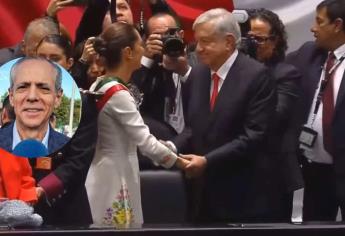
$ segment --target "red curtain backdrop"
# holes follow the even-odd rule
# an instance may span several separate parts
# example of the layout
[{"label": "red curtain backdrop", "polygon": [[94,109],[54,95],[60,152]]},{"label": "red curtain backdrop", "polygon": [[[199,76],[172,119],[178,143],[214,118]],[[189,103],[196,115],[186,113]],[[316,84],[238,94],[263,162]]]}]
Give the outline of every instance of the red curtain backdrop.
[{"label": "red curtain backdrop", "polygon": [[[0,39],[0,48],[11,46],[16,44],[22,40],[25,29],[29,22],[35,18],[43,16],[47,6],[50,0],[0,0],[0,30],[1,34]],[[59,19],[63,25],[65,25],[70,33],[73,40],[74,38],[74,33],[82,15],[83,9],[78,7],[67,7],[58,14]]]},{"label": "red curtain backdrop", "polygon": [[215,8],[224,8],[230,11],[234,10],[233,0],[187,0],[189,1],[183,0],[165,0],[175,12],[181,19],[182,27],[185,31],[185,37],[186,41],[193,41],[193,35],[192,26],[195,19],[202,13],[210,9]]},{"label": "red curtain backdrop", "polygon": [[[11,46],[16,44],[21,41],[26,27],[31,20],[44,15],[49,0],[0,0],[0,34],[0,48]],[[232,0],[166,0],[167,2],[181,19],[183,29],[186,31],[186,40],[189,41],[193,40],[192,24],[196,17],[205,11],[214,8],[221,7],[232,11],[234,7]],[[74,40],[75,31],[83,12],[83,8],[79,7],[67,7],[59,13],[58,16],[62,24],[66,26],[73,40]],[[141,0],[132,0],[132,6],[133,14],[136,22],[138,22],[141,8]],[[144,16],[146,20],[149,16],[150,12],[146,1],[144,1],[146,5],[144,7],[145,12]]]}]

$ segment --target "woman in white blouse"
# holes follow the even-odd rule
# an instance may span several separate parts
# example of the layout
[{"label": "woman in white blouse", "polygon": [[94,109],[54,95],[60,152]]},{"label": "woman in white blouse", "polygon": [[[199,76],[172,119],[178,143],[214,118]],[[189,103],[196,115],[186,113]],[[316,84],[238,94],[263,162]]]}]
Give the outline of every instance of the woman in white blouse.
[{"label": "woman in white blouse", "polygon": [[100,59],[106,68],[106,74],[95,81],[90,90],[100,94],[96,101],[99,112],[98,123],[98,138],[95,155],[88,173],[86,181],[86,186],[94,224],[101,225],[111,225],[117,227],[127,227],[133,224],[139,224],[143,223],[141,203],[139,169],[137,155],[137,147],[146,156],[163,166],[169,168],[175,165],[182,170],[189,162],[180,158],[157,140],[149,131],[138,110],[135,100],[128,89],[127,84],[131,77],[132,72],[141,66],[141,58],[144,51],[140,35],[134,27],[126,23],[118,22],[108,27],[95,41],[94,48],[99,53]]}]

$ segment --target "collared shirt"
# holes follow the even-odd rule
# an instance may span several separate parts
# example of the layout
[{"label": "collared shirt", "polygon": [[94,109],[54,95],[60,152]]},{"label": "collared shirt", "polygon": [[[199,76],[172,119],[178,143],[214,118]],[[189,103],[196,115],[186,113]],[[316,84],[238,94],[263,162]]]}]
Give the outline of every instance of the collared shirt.
[{"label": "collared shirt", "polygon": [[[186,82],[191,71],[192,67],[190,65],[189,68],[186,74],[182,76],[176,73],[172,73],[172,79],[173,79],[176,90],[175,103],[175,108],[173,112],[174,113],[168,114],[167,112],[163,112],[165,113],[164,121],[168,123],[174,128],[177,133],[181,133],[183,130],[185,126],[183,110],[182,96],[182,92],[181,87],[182,86],[181,82]],[[153,60],[144,56],[141,59],[141,63],[144,67],[149,68],[151,68],[154,62]],[[165,108],[166,109],[168,109],[168,105],[169,101],[166,101]]]},{"label": "collared shirt", "polygon": [[[22,139],[21,139],[17,129],[17,124],[15,120],[14,124],[13,129],[13,138],[12,145],[12,149],[13,151],[16,146],[16,145],[22,141]],[[50,133],[49,127],[49,123],[48,125],[47,132],[46,132],[44,137],[42,141],[41,141],[46,148],[48,149],[48,145],[49,131]]]},{"label": "collared shirt", "polygon": [[[321,101],[312,129],[313,128],[319,134],[312,149],[308,149],[304,148],[304,155],[309,159],[315,162],[329,164],[333,164],[333,159],[331,155],[324,149],[323,140],[322,117],[323,105]],[[342,79],[344,75],[345,67],[345,63],[343,60],[336,69],[334,73],[333,82],[333,86],[334,104],[336,104],[339,89]],[[325,75],[325,70],[323,70],[320,79],[318,87],[315,92],[315,93],[311,109],[309,115],[307,125],[309,127],[311,127],[312,119],[316,101],[319,91],[321,82]],[[341,57],[345,56],[345,43],[334,51],[335,58],[339,61]],[[323,67],[326,68],[326,63]]]},{"label": "collared shirt", "polygon": [[[211,70],[211,78],[214,73],[218,73],[217,74],[220,78],[218,86],[218,92],[219,92],[227,76],[227,75],[231,68],[238,55],[238,50],[236,49],[232,54],[218,70],[219,71],[215,71]],[[213,81],[211,80],[210,96],[212,95],[213,87]]]}]

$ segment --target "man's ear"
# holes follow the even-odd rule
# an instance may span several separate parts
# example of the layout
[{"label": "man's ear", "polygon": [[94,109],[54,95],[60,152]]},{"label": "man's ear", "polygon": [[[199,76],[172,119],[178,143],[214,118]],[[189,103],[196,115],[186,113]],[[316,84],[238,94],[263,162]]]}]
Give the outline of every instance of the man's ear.
[{"label": "man's ear", "polygon": [[230,33],[229,33],[227,34],[226,34],[225,38],[226,44],[226,48],[229,50],[234,50],[236,47],[236,41],[234,35]]},{"label": "man's ear", "polygon": [[184,37],[184,30],[180,30],[178,33],[181,38],[183,39]]},{"label": "man's ear", "polygon": [[68,60],[67,58],[67,68],[68,70],[72,67],[74,63],[74,59],[73,58],[69,58]]},{"label": "man's ear", "polygon": [[26,45],[24,40],[22,40],[21,43],[21,45],[20,49],[23,55],[24,54],[25,56],[25,51]]},{"label": "man's ear", "polygon": [[337,33],[342,32],[343,30],[344,21],[340,18],[338,18],[334,20],[334,22],[336,29],[335,28],[336,32]]},{"label": "man's ear", "polygon": [[14,105],[13,100],[13,88],[12,88],[8,90],[9,96],[9,100],[12,107],[13,107],[13,103]]}]

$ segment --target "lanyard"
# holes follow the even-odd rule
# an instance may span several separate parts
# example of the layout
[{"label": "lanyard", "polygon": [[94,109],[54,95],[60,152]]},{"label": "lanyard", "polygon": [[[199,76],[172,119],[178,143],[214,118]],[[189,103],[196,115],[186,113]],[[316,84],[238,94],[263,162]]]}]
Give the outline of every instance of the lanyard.
[{"label": "lanyard", "polygon": [[315,106],[311,122],[311,127],[312,127],[316,118],[320,105],[321,102],[326,88],[332,76],[335,71],[339,66],[345,58],[345,56],[342,56],[332,68],[328,71],[327,72],[325,67],[323,67],[324,73],[324,77],[321,81],[320,85],[320,89],[317,96],[315,104]]}]

